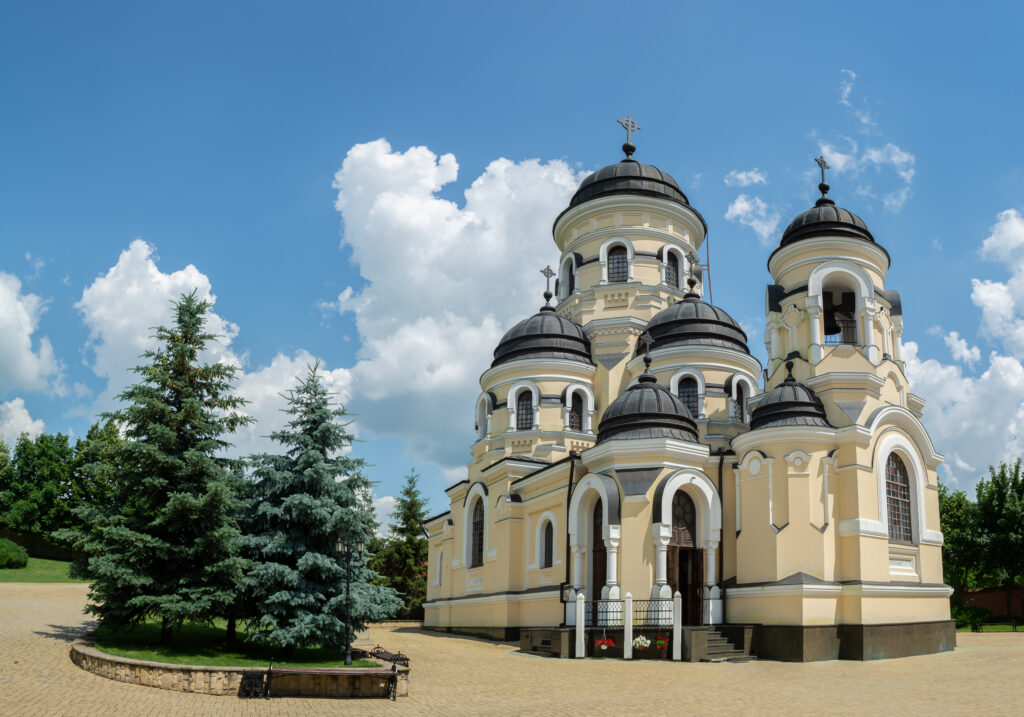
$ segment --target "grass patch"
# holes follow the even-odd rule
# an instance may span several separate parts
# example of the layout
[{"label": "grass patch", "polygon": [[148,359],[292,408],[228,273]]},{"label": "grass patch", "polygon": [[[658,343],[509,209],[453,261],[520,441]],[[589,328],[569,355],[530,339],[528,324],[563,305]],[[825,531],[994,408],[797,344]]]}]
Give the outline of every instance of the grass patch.
[{"label": "grass patch", "polygon": [[[93,633],[96,648],[107,653],[126,658],[175,664],[246,667],[251,666],[266,667],[273,655],[275,665],[294,667],[344,667],[344,654],[320,649],[307,648],[295,649],[290,657],[283,657],[281,649],[267,648],[245,643],[245,630],[238,629],[236,644],[226,644],[224,622],[213,627],[187,624],[177,633],[171,646],[160,646],[160,627],[158,622],[147,622],[128,631],[115,632],[101,627]],[[380,662],[353,659],[351,667],[381,667]]]},{"label": "grass patch", "polygon": [[[1009,623],[1000,623],[998,624],[987,624],[981,625],[981,632],[1013,632],[1013,626]],[[958,632],[967,632],[971,631],[971,627],[965,627],[957,629]],[[1018,623],[1017,628],[1017,632],[1024,632],[1024,625]]]},{"label": "grass patch", "polygon": [[0,583],[22,582],[29,583],[80,583],[89,581],[69,577],[68,571],[70,566],[69,562],[30,557],[27,564],[24,568],[12,569],[0,569]]}]

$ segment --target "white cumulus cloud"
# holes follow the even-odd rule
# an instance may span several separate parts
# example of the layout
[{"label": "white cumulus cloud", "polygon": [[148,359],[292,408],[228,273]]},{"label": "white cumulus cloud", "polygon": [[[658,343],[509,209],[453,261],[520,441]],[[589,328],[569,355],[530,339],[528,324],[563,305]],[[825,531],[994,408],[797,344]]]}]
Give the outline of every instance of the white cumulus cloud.
[{"label": "white cumulus cloud", "polygon": [[759,197],[740,194],[729,206],[724,216],[726,220],[746,225],[754,230],[758,237],[761,244],[765,246],[771,245],[775,238],[781,215],[777,210],[772,209]]},{"label": "white cumulus cloud", "polygon": [[44,431],[44,424],[43,420],[32,419],[26,407],[22,398],[18,397],[5,402],[0,402],[0,442],[4,443],[11,448],[23,432],[34,438]]},{"label": "white cumulus cloud", "polygon": [[551,236],[551,221],[567,204],[581,177],[562,161],[494,159],[465,191],[463,205],[438,197],[438,191],[458,178],[458,165],[453,154],[436,155],[424,146],[396,152],[385,139],[352,146],[334,179],[345,238],[366,285],[359,291],[347,290],[327,306],[354,313],[362,347],[352,373],[353,406],[361,427],[371,434],[404,438],[417,459],[432,461],[448,474],[468,459],[478,376],[489,366],[493,349],[507,328],[539,309],[544,283],[538,271],[559,258]]},{"label": "white cumulus cloud", "polygon": [[980,359],[980,349],[976,346],[969,346],[967,341],[959,336],[959,332],[953,331],[944,336],[944,341],[950,350],[954,360],[960,361],[972,367]]},{"label": "white cumulus cloud", "polygon": [[43,390],[52,385],[60,385],[60,365],[56,359],[49,339],[45,336],[33,339],[45,309],[45,303],[38,295],[23,292],[20,280],[11,274],[0,272],[0,395],[13,390]]},{"label": "white cumulus cloud", "polygon": [[[934,359],[920,359],[915,341],[904,344],[904,357],[913,391],[927,400],[924,421],[939,451],[946,454],[945,471],[971,495],[977,479],[990,465],[1024,455],[1024,296],[1024,222],[1017,210],[1002,211],[982,245],[982,255],[1002,262],[1012,275],[1007,283],[973,278],[971,298],[982,314],[981,332],[1001,344],[1001,350],[988,353],[986,366],[979,376],[967,376],[960,365],[946,365]],[[981,361],[981,351],[953,331],[943,337],[955,360],[971,366]]]},{"label": "white cumulus cloud", "polygon": [[736,186],[745,187],[754,184],[767,184],[766,175],[757,168],[752,168],[754,169],[741,171],[737,170],[732,170],[724,177],[724,182],[728,187]]},{"label": "white cumulus cloud", "polygon": [[[91,368],[99,376],[107,379],[107,387],[97,399],[96,410],[108,410],[116,406],[115,396],[138,377],[129,370],[142,363],[141,353],[155,347],[151,327],[172,325],[172,302],[194,290],[206,301],[215,302],[210,279],[193,265],[168,273],[158,267],[154,246],[136,239],[121,254],[113,267],[89,285],[76,305],[90,331],[89,348],[92,354]],[[314,364],[316,356],[301,348],[292,356],[277,354],[267,366],[244,370],[247,356],[238,354],[232,344],[239,327],[222,317],[211,307],[207,314],[207,330],[221,337],[208,344],[203,360],[223,362],[239,369],[236,393],[251,402],[241,411],[255,419],[255,424],[241,429],[228,439],[235,444],[230,453],[236,455],[278,450],[268,435],[282,427],[288,419],[282,410],[288,405],[283,395],[306,375],[307,367]],[[350,396],[350,377],[346,368],[331,369],[321,366],[321,376],[338,401],[346,403]]]}]

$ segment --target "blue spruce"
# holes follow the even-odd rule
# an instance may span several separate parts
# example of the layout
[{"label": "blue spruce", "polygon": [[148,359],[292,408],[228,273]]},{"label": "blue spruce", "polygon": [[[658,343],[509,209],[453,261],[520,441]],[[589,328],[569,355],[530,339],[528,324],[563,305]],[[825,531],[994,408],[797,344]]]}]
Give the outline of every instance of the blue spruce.
[{"label": "blue spruce", "polygon": [[[333,402],[314,365],[297,387],[286,394],[290,419],[285,428],[270,435],[282,447],[283,453],[253,456],[256,500],[252,519],[253,533],[242,539],[247,555],[258,564],[247,576],[247,593],[253,596],[256,616],[249,624],[249,639],[290,651],[294,647],[320,646],[339,651],[345,644],[346,564],[335,548],[339,540],[352,545],[369,542],[373,531],[372,515],[367,512],[365,499],[371,484],[363,473],[365,462],[347,455],[354,436],[348,433],[345,408]],[[360,631],[368,621],[387,619],[403,604],[392,589],[371,583],[377,576],[367,565],[369,554],[353,555],[351,598],[353,628]]]}]

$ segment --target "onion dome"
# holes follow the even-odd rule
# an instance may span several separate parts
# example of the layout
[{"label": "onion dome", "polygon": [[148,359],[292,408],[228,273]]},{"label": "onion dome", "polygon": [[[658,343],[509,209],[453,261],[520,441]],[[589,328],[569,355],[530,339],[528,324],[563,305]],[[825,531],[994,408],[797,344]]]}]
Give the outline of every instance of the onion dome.
[{"label": "onion dome", "polygon": [[831,427],[820,399],[811,389],[797,382],[792,375],[793,362],[789,361],[786,365],[788,372],[787,378],[778,386],[766,394],[753,411],[750,424],[751,430],[777,426],[812,426]]},{"label": "onion dome", "polygon": [[689,202],[677,183],[669,174],[652,165],[640,163],[628,156],[620,162],[606,166],[584,179],[570,201],[571,208],[597,197],[615,194],[634,194],[661,197],[689,207]]},{"label": "onion dome", "polygon": [[601,197],[624,194],[655,197],[672,201],[693,211],[706,227],[703,217],[690,205],[688,199],[672,176],[652,165],[641,163],[631,157],[637,147],[628,140],[622,147],[626,157],[617,163],[606,166],[584,178],[570,201],[569,207],[560,214],[555,223],[569,210],[588,201]]},{"label": "onion dome", "polygon": [[548,358],[565,359],[592,364],[589,342],[580,326],[572,321],[557,314],[549,302],[552,297],[550,290],[543,293],[547,302],[538,313],[518,323],[504,335],[494,351],[493,367],[514,360],[529,358]]},{"label": "onion dome", "polygon": [[651,360],[649,354],[645,358],[646,369],[636,382],[606,408],[600,423],[596,443],[614,439],[653,438],[661,437],[693,442],[697,441],[696,425],[688,410],[681,400],[659,384],[649,369]]},{"label": "onion dome", "polygon": [[682,300],[661,311],[652,318],[648,324],[647,330],[653,340],[652,348],[662,348],[677,344],[689,344],[710,345],[733,349],[749,354],[746,335],[737,322],[723,310],[703,301],[693,290],[697,280],[690,276],[688,283],[690,290]]},{"label": "onion dome", "polygon": [[826,196],[830,186],[823,181],[819,186],[822,196],[811,208],[794,218],[782,235],[781,247],[800,240],[818,236],[847,236],[861,239],[874,243],[874,239],[866,224],[860,217],[845,209],[837,206],[833,200]]}]

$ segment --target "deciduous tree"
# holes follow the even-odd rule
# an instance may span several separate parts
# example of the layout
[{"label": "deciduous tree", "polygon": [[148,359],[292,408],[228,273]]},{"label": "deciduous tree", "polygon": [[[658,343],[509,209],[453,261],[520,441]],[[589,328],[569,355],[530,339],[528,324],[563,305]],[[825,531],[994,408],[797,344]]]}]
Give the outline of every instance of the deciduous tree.
[{"label": "deciduous tree", "polygon": [[998,468],[990,466],[989,477],[981,479],[977,486],[977,508],[983,543],[984,561],[989,571],[997,577],[1006,590],[1007,615],[1011,614],[1013,590],[1016,581],[1024,575],[1024,477],[1022,469],[1022,459],[1018,458],[1012,466],[1002,462]]}]

